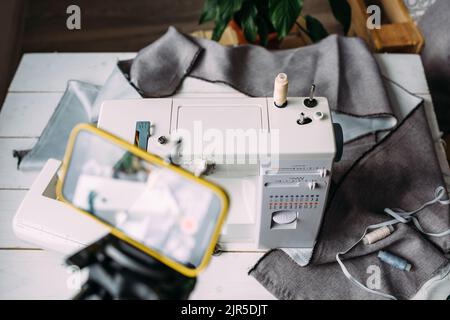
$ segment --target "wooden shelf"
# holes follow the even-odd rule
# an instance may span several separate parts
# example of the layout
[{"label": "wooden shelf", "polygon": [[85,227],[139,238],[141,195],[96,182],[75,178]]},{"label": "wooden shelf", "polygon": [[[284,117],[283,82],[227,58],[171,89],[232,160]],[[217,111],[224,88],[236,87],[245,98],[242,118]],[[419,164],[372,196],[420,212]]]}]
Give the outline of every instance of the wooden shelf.
[{"label": "wooden shelf", "polygon": [[[352,32],[365,40],[374,52],[407,53],[419,53],[424,45],[424,37],[409,14],[408,10],[402,0],[348,0],[352,8]],[[367,11],[367,7],[374,4],[381,8],[382,19],[381,29],[372,29],[367,28],[367,22],[369,18]]]}]

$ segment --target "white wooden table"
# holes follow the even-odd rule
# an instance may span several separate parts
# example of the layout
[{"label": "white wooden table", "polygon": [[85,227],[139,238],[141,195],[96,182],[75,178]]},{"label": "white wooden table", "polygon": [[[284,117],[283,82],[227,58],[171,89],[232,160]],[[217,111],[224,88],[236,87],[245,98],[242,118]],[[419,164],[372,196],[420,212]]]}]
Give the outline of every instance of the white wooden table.
[{"label": "white wooden table", "polygon": [[[61,255],[42,250],[31,244],[21,241],[14,236],[11,225],[13,216],[25,194],[38,172],[21,172],[16,169],[16,160],[12,156],[13,149],[26,149],[32,147],[42,132],[64,91],[68,80],[74,79],[100,85],[104,83],[118,59],[132,58],[135,53],[112,53],[62,54],[28,54],[24,55],[10,88],[0,115],[0,299],[65,299],[71,297],[75,292],[67,283],[71,276],[63,266]],[[251,277],[247,276],[247,272],[261,256],[261,253],[241,252],[230,252],[214,258],[207,269],[200,277],[196,289],[190,298],[197,299],[273,299],[272,295]],[[411,55],[377,55],[383,74],[397,82],[409,91],[425,98],[431,127],[436,141],[436,146],[444,171],[448,172],[442,146],[438,141],[439,135],[428,89],[419,56]],[[190,88],[182,87],[182,94],[186,96],[200,94],[213,90],[212,95],[235,94],[227,88],[217,93],[217,88],[206,85],[198,92],[193,92]]]}]

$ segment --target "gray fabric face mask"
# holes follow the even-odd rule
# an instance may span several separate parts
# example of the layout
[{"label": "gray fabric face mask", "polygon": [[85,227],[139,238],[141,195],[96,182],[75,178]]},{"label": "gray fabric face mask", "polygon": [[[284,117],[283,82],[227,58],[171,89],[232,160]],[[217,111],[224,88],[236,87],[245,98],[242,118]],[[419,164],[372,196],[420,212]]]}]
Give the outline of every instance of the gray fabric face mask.
[{"label": "gray fabric face mask", "polygon": [[[25,154],[21,160],[19,157],[19,168],[22,170],[37,170],[41,169],[49,158],[62,159],[64,154],[69,136],[72,129],[76,124],[86,122],[91,122],[92,114],[92,106],[100,89],[98,86],[93,85],[79,81],[69,81],[66,90],[49,122],[43,132],[37,143],[32,150]],[[23,156],[23,151],[20,152]]]},{"label": "gray fabric face mask", "polygon": [[65,92],[52,116],[37,143],[31,151],[26,150],[16,151],[15,156],[19,158],[18,168],[25,171],[30,170],[40,170],[49,158],[62,159],[64,154],[69,135],[74,126],[80,123],[93,123],[97,122],[101,105],[105,100],[126,99],[140,99],[141,97],[137,91],[132,87],[118,66],[115,66],[110,76],[103,87],[98,86],[79,81],[69,81]]}]

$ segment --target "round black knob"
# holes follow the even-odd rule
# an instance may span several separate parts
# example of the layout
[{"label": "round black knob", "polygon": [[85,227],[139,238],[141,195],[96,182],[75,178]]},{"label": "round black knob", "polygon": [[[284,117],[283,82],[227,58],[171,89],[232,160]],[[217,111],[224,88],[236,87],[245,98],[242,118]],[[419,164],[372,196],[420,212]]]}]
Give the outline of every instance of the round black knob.
[{"label": "round black knob", "polygon": [[161,136],[158,138],[158,142],[163,145],[167,143],[168,141],[167,137],[163,136]]},{"label": "round black knob", "polygon": [[308,98],[303,101],[305,102],[303,102],[305,106],[309,108],[313,108],[317,106],[318,103],[316,99],[312,99]]}]

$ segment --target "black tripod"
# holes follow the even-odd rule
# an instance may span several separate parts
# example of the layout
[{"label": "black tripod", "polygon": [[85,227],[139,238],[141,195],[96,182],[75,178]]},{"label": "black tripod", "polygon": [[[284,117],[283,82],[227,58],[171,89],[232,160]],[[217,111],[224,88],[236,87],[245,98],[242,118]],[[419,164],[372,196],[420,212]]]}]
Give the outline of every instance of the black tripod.
[{"label": "black tripod", "polygon": [[195,286],[196,278],[190,278],[183,275],[111,234],[108,235],[66,259],[66,264],[78,266],[80,269],[89,268],[89,275],[88,279],[74,299],[79,300],[90,300],[99,299],[103,300],[118,299],[148,300],[181,299],[187,299]]}]

